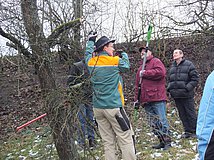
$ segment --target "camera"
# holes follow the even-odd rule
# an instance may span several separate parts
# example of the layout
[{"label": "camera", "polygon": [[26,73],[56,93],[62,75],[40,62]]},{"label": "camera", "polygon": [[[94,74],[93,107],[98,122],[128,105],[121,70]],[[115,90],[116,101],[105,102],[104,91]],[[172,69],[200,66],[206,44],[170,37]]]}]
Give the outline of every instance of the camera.
[{"label": "camera", "polygon": [[116,50],[114,54],[114,56],[120,56],[118,57],[122,58],[122,55],[121,55],[123,51],[124,50]]}]

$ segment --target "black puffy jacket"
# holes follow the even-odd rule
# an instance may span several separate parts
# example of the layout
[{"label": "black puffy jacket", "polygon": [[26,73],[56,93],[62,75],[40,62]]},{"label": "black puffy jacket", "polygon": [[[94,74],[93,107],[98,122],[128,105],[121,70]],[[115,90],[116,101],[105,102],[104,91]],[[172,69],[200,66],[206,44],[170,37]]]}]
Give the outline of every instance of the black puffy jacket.
[{"label": "black puffy jacket", "polygon": [[183,59],[177,66],[177,63],[174,61],[169,71],[169,81],[168,85],[167,90],[171,94],[172,98],[189,98],[194,96],[194,89],[198,83],[199,79],[199,77],[198,73],[195,68],[195,67],[191,61]]}]

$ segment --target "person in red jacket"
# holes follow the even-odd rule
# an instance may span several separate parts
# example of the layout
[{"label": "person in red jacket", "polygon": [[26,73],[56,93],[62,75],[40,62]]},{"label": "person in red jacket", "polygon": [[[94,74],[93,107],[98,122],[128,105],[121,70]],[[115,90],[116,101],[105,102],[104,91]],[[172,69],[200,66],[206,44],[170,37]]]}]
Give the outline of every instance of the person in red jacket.
[{"label": "person in red jacket", "polygon": [[[158,145],[154,145],[153,148],[155,149],[159,149],[163,148],[164,150],[168,149],[171,145],[171,139],[169,135],[169,127],[168,122],[166,116],[166,100],[167,100],[165,84],[166,86],[166,70],[164,65],[161,61],[161,60],[153,56],[151,50],[149,49],[147,50],[146,61],[144,69],[143,71],[142,68],[142,64],[139,68],[136,75],[135,94],[135,104],[139,103],[143,106],[147,114],[148,121],[153,130],[153,132],[158,138],[160,142]],[[138,91],[139,91],[138,87],[140,79],[142,77],[140,98],[138,98]],[[146,50],[145,46],[138,49],[143,57]]]}]

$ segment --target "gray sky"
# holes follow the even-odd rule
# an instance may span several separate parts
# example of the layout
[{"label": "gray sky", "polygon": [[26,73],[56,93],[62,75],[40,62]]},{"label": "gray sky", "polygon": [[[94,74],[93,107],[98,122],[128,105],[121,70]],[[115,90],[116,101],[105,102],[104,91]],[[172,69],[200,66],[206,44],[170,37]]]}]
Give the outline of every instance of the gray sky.
[{"label": "gray sky", "polygon": [[6,47],[6,42],[10,42],[8,40],[1,36],[0,37],[0,57],[2,55],[9,54],[9,51],[7,45]]},{"label": "gray sky", "polygon": [[[125,35],[129,35],[133,34],[134,30],[135,30],[138,35],[139,35],[142,30],[142,27],[143,26],[147,25],[153,21],[156,23],[156,26],[161,26],[166,25],[164,26],[169,26],[171,22],[168,21],[162,17],[158,16],[152,17],[154,18],[145,16],[145,17],[141,17],[143,16],[144,12],[151,13],[153,16],[152,12],[158,11],[160,12],[164,10],[164,14],[178,15],[178,17],[182,15],[182,14],[179,10],[179,8],[176,9],[172,7],[177,3],[178,3],[178,0],[145,0],[141,1],[137,0],[113,0],[115,1],[115,3],[111,3],[110,10],[111,16],[106,15],[106,20],[102,22],[103,27],[104,26],[108,26],[106,28],[106,34],[112,34],[108,36],[112,36],[117,39],[117,42],[123,42],[127,39],[125,39]],[[146,18],[146,24],[142,24],[142,18],[143,18],[144,22]],[[146,32],[147,31],[147,27],[143,28]],[[115,18],[115,21],[113,21],[113,18]],[[156,32],[158,31],[156,27]],[[114,28],[114,31],[111,29]],[[114,14],[115,12],[116,10],[116,14]],[[131,22],[131,26],[129,25]],[[116,2],[117,5],[115,5]]]},{"label": "gray sky", "polygon": [[[127,17],[132,18],[131,22],[133,26],[132,26],[138,35],[142,29],[142,25],[139,13],[141,13],[145,10],[149,11],[153,11],[165,9],[167,6],[167,10],[175,15],[180,14],[180,12],[173,9],[169,9],[172,8],[173,4],[178,3],[178,0],[145,0],[141,1],[137,0],[114,0],[115,3],[111,2],[110,4],[109,2],[109,15],[102,17],[102,25],[105,30],[103,34],[109,34],[106,36],[112,36],[116,38],[117,42],[123,42],[126,40],[125,36],[128,35],[132,34],[133,30],[130,30],[129,25],[127,25]],[[0,35],[0,53],[6,54],[11,53],[11,49],[10,52],[9,52],[6,46],[6,42],[4,38]],[[168,23],[158,17],[154,17],[158,19],[154,20],[159,22],[158,23],[162,24],[163,23]],[[129,9],[129,6],[133,6],[135,7],[131,9],[130,13],[134,12],[130,16],[128,12],[127,14],[127,9]],[[112,20],[115,18],[115,21]],[[131,3],[132,5],[128,5]],[[116,14],[114,14],[115,12],[116,10]],[[99,0],[98,1],[97,3],[99,3]],[[147,28],[144,29],[147,30]],[[96,1],[98,0],[93,0]],[[114,27],[114,32],[113,30]]]}]

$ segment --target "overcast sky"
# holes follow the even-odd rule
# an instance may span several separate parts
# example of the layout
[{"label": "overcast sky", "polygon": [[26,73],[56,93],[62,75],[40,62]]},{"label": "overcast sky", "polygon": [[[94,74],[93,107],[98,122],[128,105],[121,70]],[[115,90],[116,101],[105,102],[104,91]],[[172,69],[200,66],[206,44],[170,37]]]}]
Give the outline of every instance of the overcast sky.
[{"label": "overcast sky", "polygon": [[8,42],[8,40],[1,36],[0,37],[0,57],[2,55],[9,54],[9,51],[7,45],[6,47],[6,42]]},{"label": "overcast sky", "polygon": [[[136,14],[136,16],[132,22],[135,29],[139,31],[139,30],[141,26],[139,22],[140,21],[138,13],[143,11],[141,10],[143,5],[146,9],[147,10],[161,10],[167,7],[170,13],[176,14],[177,13],[181,13],[175,10],[176,9],[170,10],[175,3],[178,3],[178,0],[145,0],[141,1],[137,0],[115,0],[114,4],[112,0],[110,4],[109,2],[110,10],[109,12],[111,16],[107,15],[105,15],[109,17],[101,24],[105,27],[106,25],[107,32],[103,33],[106,34],[112,34],[113,37],[117,39],[117,42],[122,42],[126,39],[124,39],[124,34],[130,34],[126,32],[128,31],[128,29],[123,27],[123,26],[127,26],[126,21],[126,11],[129,6],[128,4],[131,3],[135,6],[134,11]],[[6,43],[7,40],[1,36],[0,37],[0,53],[5,54],[12,52],[7,50]],[[115,15],[116,15],[116,25],[113,20],[113,19]],[[114,14],[115,10],[116,7],[117,9],[116,13],[118,14]],[[114,32],[111,31],[114,26]],[[96,2],[98,3],[100,1],[99,0]],[[115,3],[117,4],[115,8]]]},{"label": "overcast sky", "polygon": [[[139,35],[139,31],[142,31],[142,27],[146,25],[141,23],[144,12],[147,12],[148,14],[152,12],[158,11],[160,12],[164,10],[165,15],[166,14],[177,15],[181,16],[182,14],[179,10],[179,8],[175,9],[173,6],[178,3],[179,0],[145,0],[141,1],[137,0],[113,0],[116,2],[114,3],[110,3],[108,7],[111,11],[109,12],[110,16],[106,14],[106,18],[102,23],[103,26],[106,26],[106,30],[105,34],[111,34],[108,36],[111,36],[117,39],[117,42],[123,42],[127,39],[125,39],[125,35],[130,35],[133,30],[129,30],[132,26],[137,32],[137,35]],[[162,26],[163,26],[164,23],[167,27],[169,22],[162,17],[154,16],[154,21]],[[152,22],[152,16],[150,17],[145,16],[143,19],[147,23],[146,26]],[[147,31],[147,27],[143,28],[145,32],[146,31]],[[112,34],[112,28],[114,28],[114,32]],[[128,18],[132,18],[130,20],[130,22]],[[131,23],[131,26],[127,23]],[[129,14],[128,10],[130,10]],[[115,12],[116,10],[116,14],[114,14]]]}]

